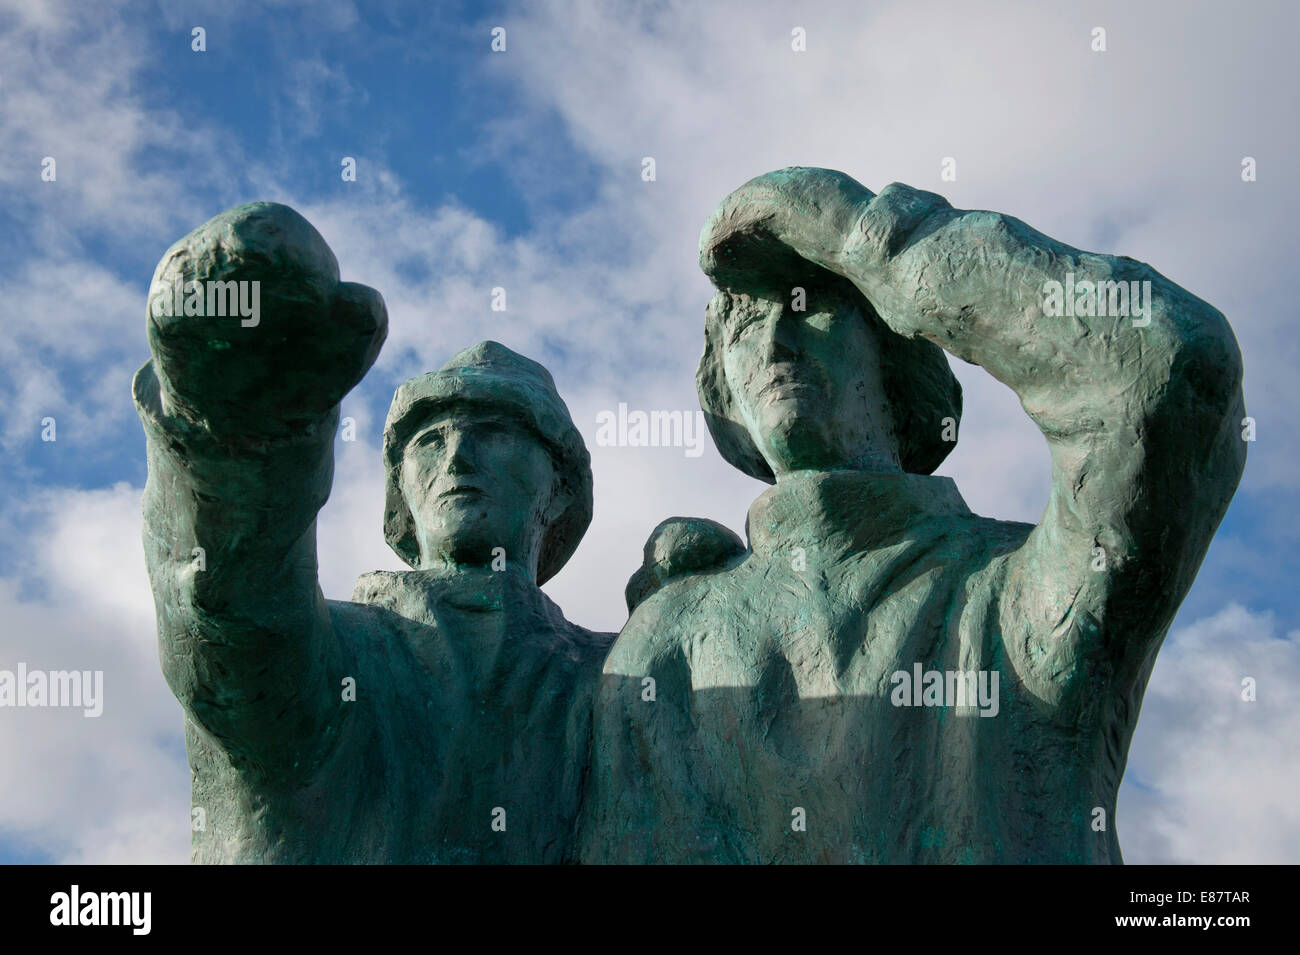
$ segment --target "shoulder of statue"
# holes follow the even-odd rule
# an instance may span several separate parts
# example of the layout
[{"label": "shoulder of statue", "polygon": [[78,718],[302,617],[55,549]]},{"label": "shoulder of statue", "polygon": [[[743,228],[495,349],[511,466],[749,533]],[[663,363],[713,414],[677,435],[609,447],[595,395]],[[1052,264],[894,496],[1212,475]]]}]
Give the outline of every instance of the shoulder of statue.
[{"label": "shoulder of statue", "polygon": [[669,582],[679,578],[722,570],[747,551],[745,544],[734,532],[719,523],[705,518],[674,517],[661,522],[652,532],[644,547],[642,566],[630,578],[624,591],[629,613]]},{"label": "shoulder of statue", "polygon": [[402,585],[403,572],[377,570],[361,574],[357,579],[351,599],[352,603],[384,606],[390,603]]}]

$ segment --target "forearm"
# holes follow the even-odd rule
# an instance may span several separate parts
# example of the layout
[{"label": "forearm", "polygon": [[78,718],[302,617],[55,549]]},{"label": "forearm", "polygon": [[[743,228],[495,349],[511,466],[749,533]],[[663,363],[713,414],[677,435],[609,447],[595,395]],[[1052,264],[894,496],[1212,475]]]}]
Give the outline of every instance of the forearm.
[{"label": "forearm", "polygon": [[[858,285],[893,331],[925,337],[966,361],[980,365],[1021,395],[1030,414],[1051,435],[1099,427],[1101,417],[1092,406],[1126,404],[1126,397],[1157,394],[1176,365],[1186,373],[1228,378],[1239,360],[1231,333],[1222,314],[1146,265],[1130,258],[1084,252],[1056,241],[1012,217],[989,212],[955,210],[939,196],[894,183],[865,205],[841,255],[844,273]],[[1217,397],[1222,411],[1231,403],[1235,383],[1225,379]]]},{"label": "forearm", "polygon": [[156,379],[147,365],[136,378],[136,401],[148,438],[149,476],[144,501],[146,558],[156,597],[162,665],[170,687],[195,720],[233,753],[259,762],[300,763],[336,712],[339,650],[316,579],[315,516],[329,493],[335,411],[297,436],[266,443],[216,437],[197,423],[168,415],[162,407]]}]

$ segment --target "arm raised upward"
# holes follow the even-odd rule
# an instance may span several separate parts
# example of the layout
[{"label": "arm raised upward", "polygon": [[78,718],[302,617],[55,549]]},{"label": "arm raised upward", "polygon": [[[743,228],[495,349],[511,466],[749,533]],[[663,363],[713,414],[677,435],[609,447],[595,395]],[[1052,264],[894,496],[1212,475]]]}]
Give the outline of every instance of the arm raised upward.
[{"label": "arm raised upward", "polygon": [[372,365],[387,332],[383,299],[372,288],[339,281],[335,257],[315,229],[293,210],[279,204],[253,203],[222,213],[172,246],[158,266],[150,291],[147,331],[153,358],[137,373],[132,390],[147,436],[149,472],[144,501],[144,542],[157,612],[161,660],[166,680],[192,721],[218,743],[242,771],[288,776],[310,771],[339,732],[343,656],[317,581],[315,519],[330,490],[338,403]]}]

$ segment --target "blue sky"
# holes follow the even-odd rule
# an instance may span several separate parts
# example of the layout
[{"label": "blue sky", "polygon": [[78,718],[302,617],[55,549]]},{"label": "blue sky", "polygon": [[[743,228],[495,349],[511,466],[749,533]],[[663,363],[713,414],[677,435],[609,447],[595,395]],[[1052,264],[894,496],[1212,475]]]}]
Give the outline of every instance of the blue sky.
[{"label": "blue sky", "polygon": [[[0,861],[185,861],[189,794],[179,708],[162,683],[139,537],[145,442],[129,398],[129,377],[147,357],[143,302],[155,264],[171,242],[228,206],[258,198],[286,202],[305,214],[333,246],[345,278],[378,287],[388,303],[391,335],[379,362],[342,409],[358,421],[358,441],[338,444],[335,491],[321,518],[321,578],[327,597],[346,598],[358,573],[399,565],[382,540],[378,436],[393,387],[477,340],[493,337],[547,365],[593,451],[597,516],[577,555],[547,589],[576,623],[613,631],[623,624],[622,589],[651,527],[673,513],[713,517],[738,530],[760,485],[726,466],[712,448],[692,459],[677,449],[596,448],[596,413],[618,406],[691,410],[708,285],[695,263],[698,230],[717,201],[751,176],[794,163],[842,169],[875,191],[894,180],[943,193],[956,206],[1009,212],[1067,244],[1141,259],[1226,313],[1244,350],[1247,405],[1259,428],[1241,488],[1158,660],[1132,750],[1117,821],[1128,861],[1299,861],[1300,599],[1293,583],[1300,512],[1296,311],[1293,302],[1297,82],[1289,41],[1300,19],[1285,3],[1189,4],[878,3],[738,4],[121,3],[89,15],[73,3],[0,1],[0,303],[0,444],[0,667],[104,668],[107,709],[98,721],[65,711],[0,711]],[[1010,392],[976,368],[954,364],[967,394],[960,444],[943,468],[980,514],[1035,522],[1048,496],[1047,447]],[[1243,676],[1260,681],[1255,704],[1238,699]],[[508,312],[490,310],[491,288],[508,289]],[[358,159],[358,181],[341,181],[341,157]],[[941,159],[957,158],[957,181],[939,181]],[[1258,181],[1240,180],[1243,156],[1257,158]],[[492,53],[490,30],[506,27],[507,51]],[[1091,29],[1107,29],[1107,51],[1090,50]],[[793,27],[807,30],[807,52],[790,50]],[[57,419],[57,441],[40,440],[43,417]],[[40,180],[44,156],[56,157],[57,181]],[[191,50],[192,27],[206,29],[206,53]],[[644,156],[656,158],[656,182],[641,181]]]}]

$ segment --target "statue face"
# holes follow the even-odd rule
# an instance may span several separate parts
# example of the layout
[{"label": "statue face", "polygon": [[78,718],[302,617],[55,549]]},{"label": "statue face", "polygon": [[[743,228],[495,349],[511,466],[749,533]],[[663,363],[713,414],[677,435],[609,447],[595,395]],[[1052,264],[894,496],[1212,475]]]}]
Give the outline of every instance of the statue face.
[{"label": "statue face", "polygon": [[526,428],[507,417],[460,410],[439,414],[426,421],[407,443],[401,463],[400,487],[414,520],[422,568],[489,565],[503,547],[507,562],[525,567],[534,579],[544,530],[561,508],[553,498],[555,474],[551,456],[539,438]]},{"label": "statue face", "polygon": [[805,311],[794,311],[789,301],[737,295],[724,329],[723,370],[742,419],[755,443],[777,477],[792,470],[850,469],[900,471],[888,402],[883,389],[878,334],[851,297],[837,290],[808,288]]}]

